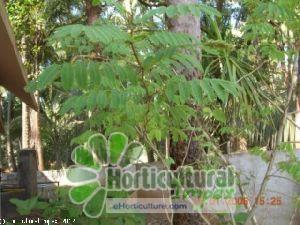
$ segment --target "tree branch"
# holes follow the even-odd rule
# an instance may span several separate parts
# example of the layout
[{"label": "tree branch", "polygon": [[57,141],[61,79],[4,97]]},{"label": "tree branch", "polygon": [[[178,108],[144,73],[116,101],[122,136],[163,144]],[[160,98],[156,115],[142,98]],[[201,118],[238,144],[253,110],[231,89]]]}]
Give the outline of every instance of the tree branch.
[{"label": "tree branch", "polygon": [[148,1],[150,2],[142,0],[138,0],[140,4],[141,4],[147,7],[156,7],[163,6],[167,6],[167,3],[165,2],[154,2]]},{"label": "tree branch", "polygon": [[[281,142],[281,140],[284,129],[286,122],[287,119],[289,106],[292,99],[293,93],[293,92],[295,85],[291,77],[290,81],[291,83],[289,86],[287,98],[287,102],[284,109],[280,125],[277,133],[276,140],[276,145],[271,154],[271,158],[266,172],[258,193],[255,199],[255,200],[260,198],[261,196],[265,191],[268,182],[270,178],[270,174],[272,170],[275,163],[276,155],[276,149],[279,145]],[[257,207],[257,201],[254,201],[254,202],[249,213],[247,221],[248,221],[253,217],[255,210]]]}]

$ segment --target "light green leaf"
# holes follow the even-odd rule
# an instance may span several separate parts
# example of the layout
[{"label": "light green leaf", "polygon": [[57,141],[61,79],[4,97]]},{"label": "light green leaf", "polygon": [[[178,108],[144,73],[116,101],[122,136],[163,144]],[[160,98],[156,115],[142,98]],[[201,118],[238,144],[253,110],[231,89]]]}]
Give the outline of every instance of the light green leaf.
[{"label": "light green leaf", "polygon": [[73,87],[73,83],[74,75],[72,65],[68,63],[64,63],[62,66],[61,73],[61,77],[62,85],[65,90],[69,90]]},{"label": "light green leaf", "polygon": [[70,200],[75,204],[82,204],[91,194],[95,192],[95,191],[99,186],[99,182],[94,182],[92,183],[76,187],[72,187],[70,190],[69,194],[70,196]]},{"label": "light green leaf", "polygon": [[218,121],[222,123],[226,123],[226,116],[223,110],[219,109],[216,109],[212,111],[212,114],[214,118]]},{"label": "light green leaf", "polygon": [[124,151],[125,151],[128,144],[128,140],[127,136],[122,133],[117,132],[111,134],[108,140],[108,144],[110,151],[110,162],[114,164],[115,164],[118,162],[119,158],[123,152]]}]

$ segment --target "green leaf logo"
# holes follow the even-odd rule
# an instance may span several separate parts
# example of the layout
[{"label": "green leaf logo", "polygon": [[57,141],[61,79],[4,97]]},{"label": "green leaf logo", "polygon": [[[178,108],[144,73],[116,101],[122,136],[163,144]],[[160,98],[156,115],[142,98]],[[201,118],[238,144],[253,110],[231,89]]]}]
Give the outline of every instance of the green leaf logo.
[{"label": "green leaf logo", "polygon": [[110,135],[108,139],[102,134],[95,134],[90,137],[86,145],[77,146],[73,151],[71,157],[75,165],[70,166],[67,171],[67,178],[70,183],[74,185],[69,191],[69,196],[72,203],[80,205],[83,205],[83,211],[87,217],[96,218],[102,215],[103,212],[108,191],[107,184],[107,177],[103,168],[114,165],[115,166],[124,167],[129,165],[132,163],[137,162],[145,151],[143,145],[135,141],[128,143],[128,139],[126,135],[119,132],[115,132]]}]

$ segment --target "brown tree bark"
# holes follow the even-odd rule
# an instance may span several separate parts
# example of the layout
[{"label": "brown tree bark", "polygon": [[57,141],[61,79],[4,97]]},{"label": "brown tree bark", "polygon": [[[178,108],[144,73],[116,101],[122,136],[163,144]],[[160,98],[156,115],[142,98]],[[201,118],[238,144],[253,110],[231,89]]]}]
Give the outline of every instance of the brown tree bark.
[{"label": "brown tree bark", "polygon": [[[174,169],[185,164],[189,164],[194,162],[200,158],[200,152],[198,147],[198,143],[192,140],[193,133],[186,135],[190,136],[190,141],[186,141],[182,140],[176,143],[171,140],[170,147],[170,156],[174,159],[175,163]],[[196,17],[191,15],[182,16],[173,18],[167,18],[168,29],[173,32],[178,32],[185,33],[198,39],[201,39],[200,17]],[[203,220],[201,219],[201,215],[197,214],[174,214],[173,219],[173,225],[198,225],[203,224]],[[193,4],[199,2],[196,0],[169,0],[167,5],[189,4]],[[184,74],[188,80],[198,78],[202,76],[196,71],[184,71]],[[201,48],[196,49],[198,58],[200,64],[200,60]],[[193,125],[197,126],[196,121],[190,121]]]},{"label": "brown tree bark", "polygon": [[10,170],[15,171],[17,170],[17,168],[14,154],[12,146],[11,137],[11,131],[10,133],[11,127],[11,119],[13,103],[13,97],[11,93],[8,93],[8,97],[7,114],[6,133],[6,149],[8,164]]},{"label": "brown tree bark", "polygon": [[3,0],[3,3],[5,7],[6,5],[8,0]]},{"label": "brown tree bark", "polygon": [[298,56],[297,63],[297,72],[297,78],[296,95],[296,109],[295,120],[296,126],[295,133],[296,149],[300,149],[300,53],[299,51],[297,58]]},{"label": "brown tree bark", "polygon": [[28,149],[30,145],[30,122],[29,111],[29,107],[24,103],[22,103],[22,148],[24,149]]},{"label": "brown tree bark", "polygon": [[[178,32],[185,33],[198,39],[200,39],[201,35],[200,24],[200,18],[190,15],[185,15],[187,16],[182,16],[174,18],[167,18],[168,29],[173,32]],[[185,141],[180,141],[176,143],[171,142],[171,147],[170,151],[171,157],[173,157],[177,166],[181,166],[183,164],[187,164],[195,161],[199,155],[197,149],[197,145],[194,141],[190,141],[190,144]],[[184,4],[191,3],[189,4],[197,3],[197,0],[169,0],[167,4],[172,5]],[[198,78],[202,76],[196,71],[182,71],[188,80]],[[200,64],[200,58],[201,48],[195,50],[199,53],[197,55]],[[190,121],[194,124],[195,124],[195,121]],[[192,136],[192,133],[187,135]],[[187,149],[188,144],[190,149]]]},{"label": "brown tree bark", "polygon": [[[45,165],[44,163],[42,143],[41,136],[40,113],[39,94],[38,90],[34,93],[34,97],[36,101],[37,105],[37,110],[30,109],[30,148],[35,149],[37,157],[37,162],[38,170],[41,171],[45,169]],[[43,54],[36,53],[32,58],[31,60],[33,65],[31,73],[33,74],[35,78],[37,78],[41,71],[40,72],[39,66],[40,64],[43,60]],[[42,38],[43,36],[39,26],[36,27],[37,31],[35,35],[35,47],[42,46]]]},{"label": "brown tree bark", "polygon": [[[200,17],[196,17],[192,15],[185,15],[187,16],[183,16],[172,18],[167,18],[167,22],[168,30],[174,32],[184,33],[194,37],[197,39],[201,39],[201,30]],[[196,0],[168,0],[168,5],[190,4],[194,4],[199,2]],[[194,71],[190,71],[185,73],[185,76],[189,79],[196,78],[200,78],[200,74],[198,72]],[[199,62],[200,64],[200,57],[201,49],[199,48],[195,50],[198,52],[198,56]]]},{"label": "brown tree bark", "polygon": [[[221,13],[223,13],[224,3],[225,5],[225,0],[217,0],[216,6],[217,10]],[[222,17],[217,17],[219,18],[216,18],[218,25],[219,28],[222,28],[223,24],[222,23]]]},{"label": "brown tree bark", "polygon": [[88,25],[92,25],[99,17],[99,15],[101,11],[101,7],[99,5],[93,6],[92,1],[90,0],[85,0],[86,5],[86,9],[87,23]]},{"label": "brown tree bark", "polygon": [[30,147],[36,150],[37,154],[38,164],[38,170],[41,171],[45,169],[43,154],[42,141],[41,142],[40,123],[40,116],[39,97],[37,92],[34,94],[38,107],[37,111],[35,111],[31,109],[30,112]]},{"label": "brown tree bark", "polygon": [[[200,39],[201,34],[200,25],[200,18],[196,17],[192,15],[185,15],[187,16],[182,16],[174,18],[168,18],[168,29],[173,32],[180,32],[188,34],[198,39]],[[197,0],[168,0],[168,5],[190,4],[194,4],[198,2]]]}]

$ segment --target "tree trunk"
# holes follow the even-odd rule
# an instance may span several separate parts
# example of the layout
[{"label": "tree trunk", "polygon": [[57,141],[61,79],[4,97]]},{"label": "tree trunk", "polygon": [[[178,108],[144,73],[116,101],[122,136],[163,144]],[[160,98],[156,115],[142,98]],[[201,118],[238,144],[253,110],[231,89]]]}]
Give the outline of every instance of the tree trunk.
[{"label": "tree trunk", "polygon": [[297,80],[296,97],[296,108],[295,121],[296,125],[295,134],[296,149],[300,149],[300,53],[299,51],[297,58],[298,56],[297,64],[298,67],[296,73],[297,71]]},{"label": "tree trunk", "polygon": [[38,106],[37,111],[31,110],[30,109],[30,113],[31,127],[30,132],[31,148],[33,148],[35,149],[37,153],[38,165],[38,170],[42,171],[43,170],[45,169],[44,164],[43,153],[41,137],[40,130],[40,116],[39,99],[37,91],[35,94],[35,98]]},{"label": "tree trunk", "polygon": [[[197,142],[191,140],[190,143],[185,141],[181,141],[174,143],[171,139],[170,148],[170,156],[174,159],[175,163],[174,169],[182,165],[192,163],[196,161],[200,157],[200,153]],[[168,29],[173,32],[178,32],[185,33],[198,39],[200,39],[201,35],[200,24],[200,18],[190,15],[178,17],[172,18],[167,18]],[[199,214],[174,214],[173,221],[173,225],[199,225],[203,222]],[[196,0],[169,0],[167,5],[189,4],[193,4],[199,2]],[[188,79],[200,78],[201,75],[196,71],[185,71],[184,74]],[[201,51],[200,48],[196,49],[198,58],[200,64],[200,55]],[[196,126],[195,121],[190,122]],[[187,134],[189,137],[193,136],[193,134]]]},{"label": "tree trunk", "polygon": [[30,122],[29,111],[29,107],[24,103],[22,103],[22,148],[24,149],[28,149],[30,145]]},{"label": "tree trunk", "polygon": [[[200,39],[201,35],[200,24],[200,18],[190,15],[183,16],[174,18],[167,18],[168,29],[173,32],[178,32],[185,33],[198,39]],[[198,155],[197,152],[197,143],[191,141],[191,142],[188,150],[187,148],[188,143],[184,141],[180,141],[176,143],[171,142],[171,147],[170,151],[171,157],[173,157],[177,166],[181,166],[183,164],[187,164],[195,161],[197,157],[194,157]],[[167,5],[190,4],[197,3],[197,0],[169,0]],[[188,80],[198,78],[202,76],[196,71],[182,71]],[[200,64],[200,48],[196,50],[198,59]],[[185,158],[187,149],[189,152]],[[195,124],[195,121],[190,121],[194,124]],[[185,161],[183,162],[184,157]]]},{"label": "tree trunk", "polygon": [[[191,15],[185,15],[187,16],[183,16],[172,18],[167,18],[167,22],[168,30],[174,32],[184,33],[194,37],[197,39],[201,38],[201,29],[200,16],[199,18]],[[196,0],[168,0],[168,5],[190,4],[194,4],[199,2]],[[187,78],[187,79],[200,78],[200,74],[196,71],[190,71],[184,73]],[[197,55],[198,60],[199,58],[199,62],[200,64],[201,51],[200,47],[196,49]]]},{"label": "tree trunk", "polygon": [[7,118],[6,135],[6,148],[8,165],[9,169],[13,170],[11,171],[16,171],[17,169],[16,163],[12,146],[10,131],[11,127],[11,118],[13,102],[13,97],[11,93],[9,91],[7,96],[8,100],[7,111]]},{"label": "tree trunk", "polygon": [[[188,34],[198,39],[200,39],[201,34],[200,25],[200,18],[190,15],[185,15],[187,16],[182,16],[174,18],[168,18],[168,29],[173,32],[180,32]],[[196,0],[169,0],[168,5],[190,4],[194,4],[199,2]]]},{"label": "tree trunk", "polygon": [[6,8],[7,2],[9,0],[3,0],[3,3]]},{"label": "tree trunk", "polygon": [[84,1],[86,2],[86,11],[87,21],[88,25],[92,25],[98,18],[101,11],[101,7],[99,5],[93,6],[92,2],[93,1],[89,0]]}]

